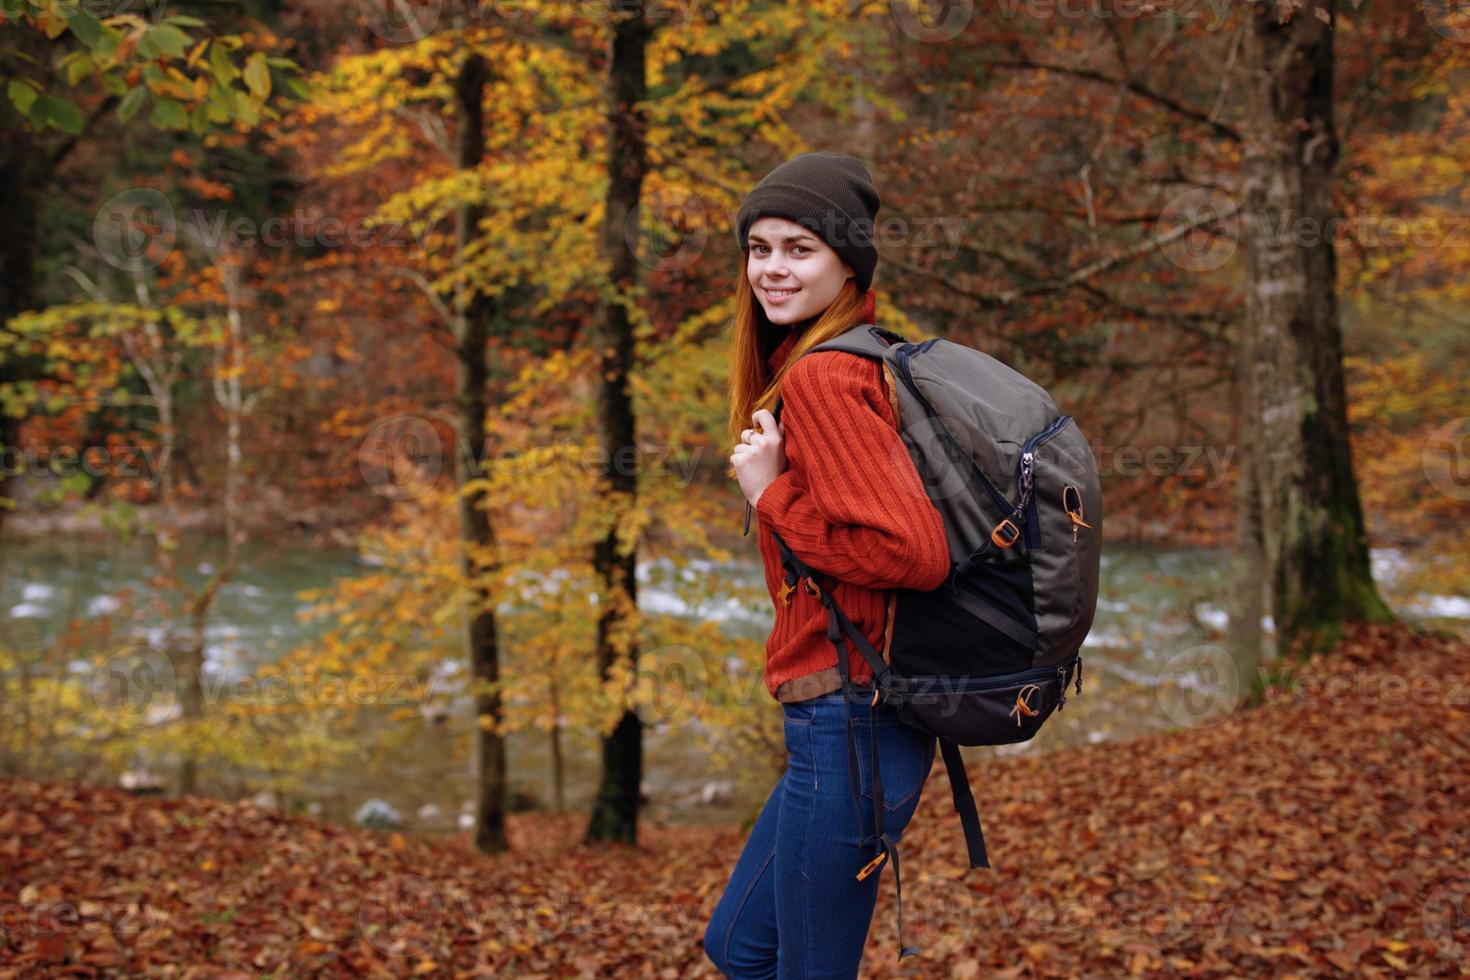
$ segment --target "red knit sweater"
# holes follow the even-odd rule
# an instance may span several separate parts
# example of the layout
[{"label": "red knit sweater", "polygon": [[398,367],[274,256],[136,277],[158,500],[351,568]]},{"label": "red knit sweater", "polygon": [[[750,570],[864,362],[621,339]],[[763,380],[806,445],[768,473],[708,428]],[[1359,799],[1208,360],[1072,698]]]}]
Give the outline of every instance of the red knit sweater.
[{"label": "red knit sweater", "polygon": [[[758,541],[766,583],[775,607],[775,622],[766,644],[765,683],[777,701],[802,700],[840,689],[836,647],[826,636],[828,617],[825,607],[799,583],[786,607],[778,600],[784,577],[773,527],[790,549],[816,571],[838,578],[832,597],[886,660],[895,588],[932,589],[942,584],[951,569],[944,526],[900,438],[886,373],[881,364],[843,352],[823,351],[802,356],[782,381],[784,445],[788,466],[759,496],[755,509],[759,517]],[[871,681],[872,669],[849,640],[850,674],[856,684]],[[793,332],[773,353],[769,365],[777,371],[800,336]]]}]

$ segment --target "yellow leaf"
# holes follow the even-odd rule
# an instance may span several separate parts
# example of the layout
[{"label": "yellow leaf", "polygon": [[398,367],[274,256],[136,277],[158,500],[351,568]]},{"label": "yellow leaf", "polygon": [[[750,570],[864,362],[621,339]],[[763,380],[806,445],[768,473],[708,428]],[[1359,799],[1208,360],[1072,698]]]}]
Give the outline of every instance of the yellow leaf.
[{"label": "yellow leaf", "polygon": [[1390,952],[1384,952],[1380,954],[1384,960],[1397,969],[1406,972],[1410,970],[1410,966],[1406,961]]},{"label": "yellow leaf", "polygon": [[186,65],[191,68],[195,66],[199,59],[210,42],[210,38],[206,37],[200,41],[188,55],[186,59]]}]

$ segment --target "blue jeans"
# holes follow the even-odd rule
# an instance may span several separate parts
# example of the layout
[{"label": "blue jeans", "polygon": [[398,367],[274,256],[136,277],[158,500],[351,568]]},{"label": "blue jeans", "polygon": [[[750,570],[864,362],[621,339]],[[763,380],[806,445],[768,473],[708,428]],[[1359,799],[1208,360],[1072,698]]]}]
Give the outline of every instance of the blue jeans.
[{"label": "blue jeans", "polygon": [[704,934],[706,956],[729,978],[855,978],[861,961],[881,880],[888,872],[886,861],[860,882],[855,875],[878,851],[875,840],[869,736],[875,722],[884,800],[883,829],[897,842],[916,808],[935,757],[936,739],[900,722],[891,706],[879,703],[870,722],[871,688],[859,688],[851,706],[862,806],[855,810],[849,770],[842,691],[783,705],[788,766],[761,811]]}]

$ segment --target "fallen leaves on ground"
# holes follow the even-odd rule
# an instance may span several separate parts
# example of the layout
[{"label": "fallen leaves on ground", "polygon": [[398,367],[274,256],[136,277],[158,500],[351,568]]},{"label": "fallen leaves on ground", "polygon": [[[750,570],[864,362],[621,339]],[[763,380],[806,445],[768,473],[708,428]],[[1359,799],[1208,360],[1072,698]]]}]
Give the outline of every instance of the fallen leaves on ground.
[{"label": "fallen leaves on ground", "polygon": [[[1394,627],[1354,627],[1336,651],[1307,665],[1299,692],[1195,730],[969,766],[994,868],[968,870],[943,768],[937,765],[902,843],[906,939],[924,952],[897,964],[892,878],[886,867],[862,973],[869,977],[1156,977],[1465,976],[1470,968],[1470,644]],[[347,976],[685,977],[717,975],[700,948],[703,931],[744,840],[736,828],[642,826],[640,846],[580,846],[585,817],[511,816],[511,853],[484,856],[462,838],[434,841],[341,827],[239,803],[136,798],[116,789],[0,780],[0,975],[208,977]]]}]

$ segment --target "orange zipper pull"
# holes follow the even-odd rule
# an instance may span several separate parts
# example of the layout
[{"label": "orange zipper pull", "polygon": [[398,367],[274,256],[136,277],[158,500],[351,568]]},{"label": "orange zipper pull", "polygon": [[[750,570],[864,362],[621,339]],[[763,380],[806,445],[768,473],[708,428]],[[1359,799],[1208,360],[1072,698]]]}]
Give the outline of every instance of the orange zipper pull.
[{"label": "orange zipper pull", "polygon": [[856,875],[857,880],[863,880],[880,866],[887,856],[887,851],[885,850],[878,854],[875,858],[868,862]]}]

